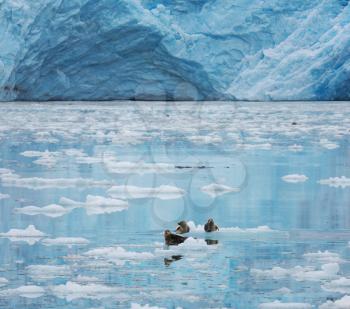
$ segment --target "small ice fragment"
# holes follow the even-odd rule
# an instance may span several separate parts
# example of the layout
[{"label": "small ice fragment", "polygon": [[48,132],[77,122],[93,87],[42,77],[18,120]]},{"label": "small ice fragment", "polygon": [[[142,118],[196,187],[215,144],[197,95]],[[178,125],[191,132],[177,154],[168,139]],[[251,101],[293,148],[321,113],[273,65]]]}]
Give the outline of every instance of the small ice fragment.
[{"label": "small ice fragment", "polygon": [[201,191],[207,194],[212,197],[216,197],[227,193],[234,192],[239,192],[240,190],[240,189],[235,187],[231,187],[226,185],[215,183],[214,183],[201,187]]},{"label": "small ice fragment", "polygon": [[129,186],[113,186],[107,191],[109,195],[115,198],[131,199],[150,198],[158,198],[163,200],[176,199],[181,197],[185,194],[184,190],[177,187],[166,185],[162,185],[158,187],[151,188],[145,187]]},{"label": "small ice fragment", "polygon": [[344,177],[346,176],[343,176],[339,177],[331,177],[327,179],[322,179],[318,181],[318,183],[323,185],[327,185],[331,187],[338,188],[338,187],[345,188],[350,186],[350,178]]},{"label": "small ice fragment", "polygon": [[14,297],[18,296],[26,298],[37,298],[42,296],[46,293],[43,287],[32,285],[28,285],[26,286],[22,286],[17,288],[4,290],[0,291],[0,296],[5,297]]},{"label": "small ice fragment", "polygon": [[17,213],[33,216],[38,215],[42,215],[54,218],[62,216],[70,212],[70,210],[63,207],[59,205],[53,204],[43,207],[32,206],[28,206],[21,208],[16,208],[13,210]]},{"label": "small ice fragment", "polygon": [[304,182],[309,179],[308,178],[307,176],[300,174],[289,174],[291,175],[286,175],[282,177],[282,180],[286,182],[293,183],[297,183]]},{"label": "small ice fragment", "polygon": [[264,303],[259,305],[259,309],[311,309],[312,307],[310,304],[306,303],[283,303],[277,300],[276,301],[269,303]]},{"label": "small ice fragment", "polygon": [[0,200],[5,199],[11,198],[10,197],[10,195],[6,194],[0,193]]},{"label": "small ice fragment", "polygon": [[43,244],[47,246],[65,246],[72,247],[73,245],[77,245],[81,246],[86,245],[90,243],[90,241],[84,238],[80,237],[60,237],[56,238],[47,238],[42,241],[42,245]]}]

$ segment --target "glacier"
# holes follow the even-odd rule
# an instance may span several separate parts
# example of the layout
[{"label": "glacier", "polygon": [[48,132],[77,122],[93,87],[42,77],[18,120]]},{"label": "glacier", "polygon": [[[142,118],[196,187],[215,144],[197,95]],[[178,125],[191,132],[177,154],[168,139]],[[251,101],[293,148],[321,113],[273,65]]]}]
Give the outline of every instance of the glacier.
[{"label": "glacier", "polygon": [[0,101],[32,100],[36,101],[57,100],[256,100],[260,101],[281,100],[350,100],[350,8],[348,0],[297,0],[291,1],[269,0],[50,0],[0,0]]}]

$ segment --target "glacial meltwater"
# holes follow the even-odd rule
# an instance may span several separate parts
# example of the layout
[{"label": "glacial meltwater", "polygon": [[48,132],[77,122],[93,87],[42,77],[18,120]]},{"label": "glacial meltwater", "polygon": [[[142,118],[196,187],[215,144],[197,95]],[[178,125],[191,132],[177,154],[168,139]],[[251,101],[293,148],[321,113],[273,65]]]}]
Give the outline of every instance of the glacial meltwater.
[{"label": "glacial meltwater", "polygon": [[[134,102],[2,103],[0,109],[0,309],[205,308],[265,309],[280,308],[350,308],[350,189],[350,104],[339,102],[250,103],[246,102]],[[163,230],[174,230],[180,220],[188,220],[191,230],[183,244],[168,247],[164,245]],[[212,217],[220,228],[218,232],[205,233],[202,226]]]}]

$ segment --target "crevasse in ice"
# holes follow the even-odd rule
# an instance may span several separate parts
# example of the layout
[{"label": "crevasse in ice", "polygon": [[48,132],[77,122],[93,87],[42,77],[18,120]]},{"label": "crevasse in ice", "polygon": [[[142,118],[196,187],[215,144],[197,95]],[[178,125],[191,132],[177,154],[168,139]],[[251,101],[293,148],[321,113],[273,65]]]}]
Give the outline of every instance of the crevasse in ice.
[{"label": "crevasse in ice", "polygon": [[347,0],[297,0],[293,1],[263,0],[76,0],[0,0],[0,100],[54,100],[173,99],[224,100],[228,99],[251,100],[317,100],[350,99],[350,8]]}]

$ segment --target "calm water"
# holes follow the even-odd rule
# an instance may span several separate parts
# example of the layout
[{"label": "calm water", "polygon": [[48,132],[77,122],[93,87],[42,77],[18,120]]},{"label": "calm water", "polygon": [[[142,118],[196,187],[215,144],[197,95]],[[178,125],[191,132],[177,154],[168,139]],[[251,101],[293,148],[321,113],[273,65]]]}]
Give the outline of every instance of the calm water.
[{"label": "calm water", "polygon": [[[13,103],[0,106],[0,308],[32,309],[45,308],[128,308],[148,305],[168,308],[338,308],[335,302],[350,293],[350,178],[349,136],[350,132],[350,104],[346,103],[182,103],[126,103],[49,103],[41,104]],[[163,229],[176,229],[176,223],[183,219],[192,221],[191,237],[183,246],[166,248],[163,244]],[[211,216],[221,228],[219,232],[206,235],[200,227]],[[205,239],[215,240],[211,246],[206,243]]]}]

